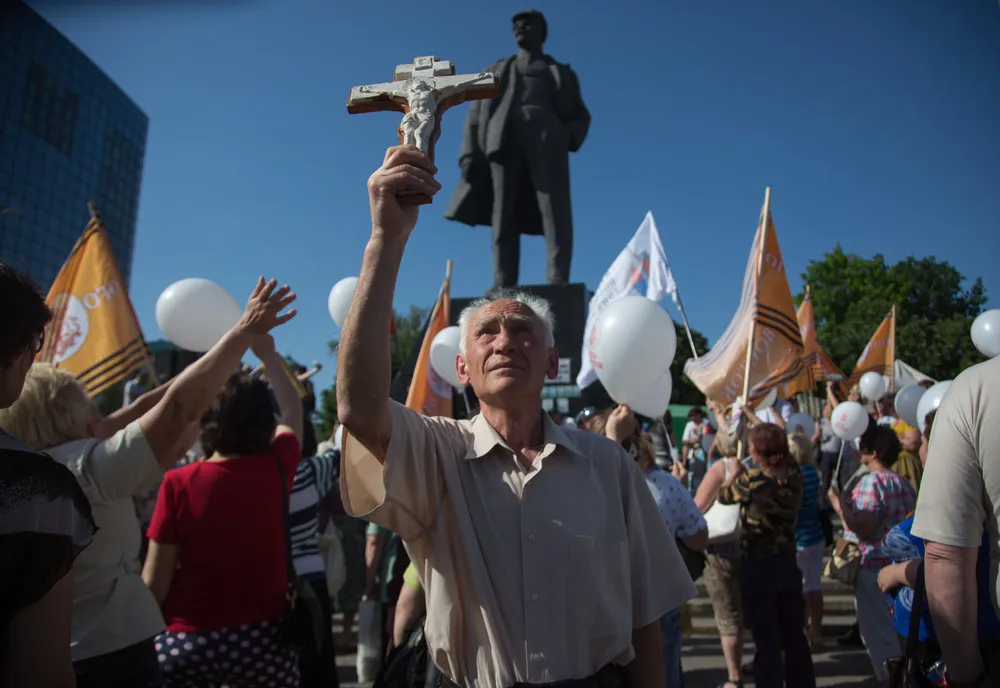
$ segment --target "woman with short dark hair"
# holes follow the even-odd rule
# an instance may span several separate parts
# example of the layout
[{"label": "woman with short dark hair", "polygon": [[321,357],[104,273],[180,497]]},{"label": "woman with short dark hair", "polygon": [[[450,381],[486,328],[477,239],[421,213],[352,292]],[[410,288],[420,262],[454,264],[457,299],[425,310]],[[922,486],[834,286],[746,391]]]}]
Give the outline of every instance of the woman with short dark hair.
[{"label": "woman with short dark hair", "polygon": [[[73,569],[78,553],[91,544],[95,530],[90,505],[70,471],[51,458],[24,445],[0,428],[0,559],[0,685],[63,687],[76,686],[70,652]],[[32,282],[0,262],[0,380],[0,409],[6,409],[17,401],[35,356],[40,351],[51,312]]]},{"label": "woman with short dark hair", "polygon": [[749,432],[749,450],[756,466],[747,469],[742,462],[736,462],[729,480],[719,493],[718,502],[725,504],[740,504],[742,561],[741,566],[741,592],[746,625],[751,629],[756,649],[753,665],[754,683],[761,688],[781,688],[785,685],[807,688],[815,686],[815,676],[809,648],[804,631],[805,617],[801,574],[797,564],[795,527],[803,490],[803,475],[790,454],[786,432],[776,425],[762,422]]},{"label": "woman with short dark hair", "polygon": [[900,655],[901,647],[890,617],[886,596],[878,586],[878,572],[893,560],[884,549],[883,540],[892,527],[905,520],[915,507],[915,492],[908,482],[889,468],[899,457],[900,442],[895,432],[888,427],[878,425],[874,419],[869,419],[868,427],[858,440],[858,455],[867,472],[848,483],[842,496],[832,487],[828,494],[831,504],[844,523],[844,538],[857,543],[861,564],[854,586],[855,603],[860,633],[877,678],[884,683],[890,678],[884,662]]},{"label": "woman with short dark hair", "polygon": [[[201,443],[209,459],[171,471],[165,476],[149,530],[150,550],[142,576],[160,603],[168,629],[156,638],[156,651],[166,686],[225,685],[235,688],[272,685],[282,688],[299,685],[298,655],[279,638],[279,623],[285,612],[286,574],[285,525],[281,489],[290,492],[300,456],[303,408],[289,377],[275,374],[270,382],[280,415],[276,420],[267,382],[248,374],[234,373],[201,418]],[[280,370],[281,360],[269,335],[256,339],[252,349],[269,370]]]}]

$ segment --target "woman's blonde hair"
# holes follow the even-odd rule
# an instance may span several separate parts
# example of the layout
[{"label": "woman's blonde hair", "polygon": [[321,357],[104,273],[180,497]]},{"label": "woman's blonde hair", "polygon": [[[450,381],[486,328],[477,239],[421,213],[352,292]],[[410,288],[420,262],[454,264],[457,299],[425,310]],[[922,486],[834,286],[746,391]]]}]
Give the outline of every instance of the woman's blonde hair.
[{"label": "woman's blonde hair", "polygon": [[587,424],[587,428],[589,431],[599,435],[605,435],[606,425],[611,413],[611,410],[606,410],[597,414],[590,419]]},{"label": "woman's blonde hair", "polygon": [[637,439],[637,462],[639,467],[643,472],[647,472],[651,470],[656,466],[655,459],[655,453],[652,441],[650,437],[647,433],[640,433]]},{"label": "woman's blonde hair", "polygon": [[100,419],[101,415],[96,405],[73,375],[49,364],[34,363],[29,371],[21,395],[11,407],[0,410],[0,424],[14,437],[31,448],[41,451],[73,441],[90,437],[93,424]]},{"label": "woman's blonde hair", "polygon": [[803,433],[795,433],[788,436],[788,440],[789,452],[799,465],[804,465],[812,462],[813,447],[811,442]]}]

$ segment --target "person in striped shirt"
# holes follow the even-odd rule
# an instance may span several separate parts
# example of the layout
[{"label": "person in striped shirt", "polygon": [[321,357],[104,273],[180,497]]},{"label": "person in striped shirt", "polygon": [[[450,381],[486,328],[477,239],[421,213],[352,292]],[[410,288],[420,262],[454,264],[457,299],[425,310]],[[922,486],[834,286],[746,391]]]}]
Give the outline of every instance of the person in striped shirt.
[{"label": "person in striped shirt", "polygon": [[297,575],[310,584],[319,600],[324,617],[329,622],[325,624],[322,646],[318,654],[304,649],[300,653],[300,688],[335,688],[338,684],[332,628],[332,605],[327,586],[325,565],[318,548],[319,520],[322,499],[339,483],[341,458],[339,449],[330,448],[317,456],[317,441],[312,423],[307,420],[303,425],[302,459],[296,470],[289,502],[289,526],[293,561]]},{"label": "person in striped shirt", "polygon": [[823,601],[821,585],[825,539],[820,519],[821,497],[821,477],[817,468],[812,462],[813,452],[812,444],[802,432],[788,436],[790,453],[798,464],[803,477],[802,495],[795,530],[797,551],[796,558],[802,574],[802,584],[807,616],[807,635],[814,651],[822,646],[822,629]]}]

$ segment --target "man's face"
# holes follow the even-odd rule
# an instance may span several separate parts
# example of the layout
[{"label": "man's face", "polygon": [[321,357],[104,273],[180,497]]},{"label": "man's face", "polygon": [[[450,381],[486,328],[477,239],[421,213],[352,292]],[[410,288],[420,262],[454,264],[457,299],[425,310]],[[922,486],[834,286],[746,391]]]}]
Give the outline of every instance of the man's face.
[{"label": "man's face", "polygon": [[555,347],[547,347],[545,326],[530,308],[515,300],[503,300],[486,304],[470,317],[466,334],[466,353],[458,356],[458,376],[463,385],[471,383],[478,398],[487,405],[503,406],[505,401],[527,396],[539,398],[546,377],[554,379],[558,372],[558,353]]},{"label": "man's face", "polygon": [[541,48],[543,42],[540,22],[535,18],[531,16],[523,16],[516,19],[513,24],[513,31],[516,44],[521,48],[527,50],[537,50]]},{"label": "man's face", "polygon": [[827,401],[823,408],[823,416],[826,420],[830,420],[832,414],[833,408]]},{"label": "man's face", "polygon": [[904,450],[916,454],[919,452],[922,441],[921,433],[915,429],[910,429],[903,434],[901,443]]}]

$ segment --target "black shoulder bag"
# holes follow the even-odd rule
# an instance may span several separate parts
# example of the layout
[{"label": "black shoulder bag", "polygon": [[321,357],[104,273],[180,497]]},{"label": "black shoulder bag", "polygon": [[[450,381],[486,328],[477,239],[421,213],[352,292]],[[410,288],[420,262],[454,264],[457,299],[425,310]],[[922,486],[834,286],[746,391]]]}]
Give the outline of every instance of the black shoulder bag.
[{"label": "black shoulder bag", "polygon": [[281,478],[283,523],[285,543],[286,577],[287,577],[285,611],[281,624],[281,637],[284,642],[295,649],[319,654],[321,649],[324,635],[324,624],[329,624],[331,619],[324,619],[320,603],[314,591],[309,583],[298,578],[294,566],[291,544],[289,517],[289,491],[284,467],[280,459],[275,455]]},{"label": "black shoulder bag", "polygon": [[919,657],[919,627],[925,601],[925,590],[924,567],[922,561],[918,568],[917,579],[913,594],[908,632],[905,650],[902,658],[886,661],[887,667],[890,672],[890,688],[932,688],[926,676]]}]

